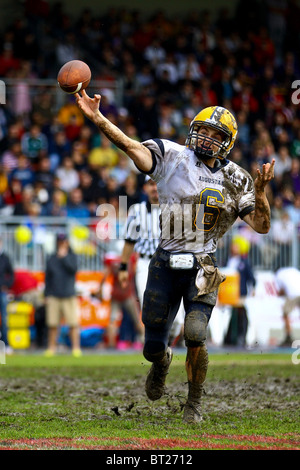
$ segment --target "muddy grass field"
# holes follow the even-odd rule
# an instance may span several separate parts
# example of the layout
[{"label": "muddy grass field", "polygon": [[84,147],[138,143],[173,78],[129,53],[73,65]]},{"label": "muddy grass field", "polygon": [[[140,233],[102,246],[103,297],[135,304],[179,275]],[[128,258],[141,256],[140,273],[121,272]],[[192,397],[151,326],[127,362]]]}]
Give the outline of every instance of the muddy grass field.
[{"label": "muddy grass field", "polygon": [[299,365],[292,362],[292,351],[285,354],[243,353],[227,352],[211,355],[203,402],[203,422],[197,425],[187,425],[182,423],[182,410],[187,391],[183,351],[176,351],[167,380],[167,395],[155,402],[149,402],[144,391],[145,378],[150,366],[140,354],[94,354],[75,359],[66,354],[49,359],[36,354],[17,355],[7,358],[7,363],[0,366],[0,450],[24,449],[71,450],[79,449],[116,451],[121,450],[180,450],[221,449],[244,450],[300,450],[299,422],[300,382]]}]

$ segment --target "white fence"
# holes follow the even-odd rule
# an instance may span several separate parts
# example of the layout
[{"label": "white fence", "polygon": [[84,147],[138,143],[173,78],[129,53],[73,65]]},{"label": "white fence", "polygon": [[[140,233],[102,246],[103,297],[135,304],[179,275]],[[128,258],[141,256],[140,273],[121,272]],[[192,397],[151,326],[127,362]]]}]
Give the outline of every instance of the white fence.
[{"label": "white fence", "polygon": [[[56,235],[61,232],[66,233],[69,237],[71,245],[78,257],[79,269],[83,271],[97,271],[102,269],[104,254],[109,251],[114,251],[120,253],[123,245],[122,235],[117,239],[108,239],[104,241],[97,234],[97,225],[100,220],[94,218],[77,220],[70,218],[64,218],[42,217],[38,218],[18,217],[7,217],[1,216],[0,228],[3,249],[10,257],[15,269],[26,269],[34,271],[40,271],[44,270],[47,256],[55,250]],[[249,259],[253,269],[262,271],[273,270],[278,266],[288,265],[298,267],[300,266],[299,233],[299,228],[295,226],[291,227],[287,243],[279,242],[275,233],[271,230],[269,234],[261,235],[255,233],[245,225],[235,225],[233,229],[225,235],[219,243],[219,247],[216,254],[219,266],[225,266],[230,252],[231,239],[238,233],[250,240]],[[121,228],[118,233],[122,233],[122,227],[125,221],[120,221]]]}]

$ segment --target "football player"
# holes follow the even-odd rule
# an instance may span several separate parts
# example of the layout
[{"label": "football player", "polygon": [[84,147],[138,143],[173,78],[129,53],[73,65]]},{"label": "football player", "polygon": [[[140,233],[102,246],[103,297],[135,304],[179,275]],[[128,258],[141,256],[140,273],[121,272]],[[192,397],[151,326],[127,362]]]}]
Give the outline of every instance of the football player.
[{"label": "football player", "polygon": [[218,287],[224,278],[217,268],[214,254],[220,239],[239,217],[258,233],[265,234],[270,230],[270,208],[266,194],[266,186],[274,176],[274,160],[258,169],[255,180],[243,169],[228,159],[229,154],[234,145],[237,135],[237,123],[231,112],[223,107],[215,106],[202,109],[192,121],[185,145],[163,139],[153,138],[141,143],[130,138],[99,112],[101,96],[97,94],[91,99],[83,90],[81,95],[76,95],[77,103],[82,112],[118,147],[128,155],[140,171],[150,176],[157,184],[161,209],[161,233],[159,245],[149,264],[149,270],[142,311],[142,318],[145,328],[144,356],[152,364],[146,380],[146,394],[150,400],[157,400],[164,394],[166,378],[172,358],[172,351],[168,345],[168,335],[174,318],[172,314],[183,299],[185,309],[184,336],[187,348],[186,369],[188,384],[188,394],[183,417],[185,422],[194,423],[201,421],[201,398],[208,365],[208,355],[206,345],[206,335],[208,323],[217,299]]}]

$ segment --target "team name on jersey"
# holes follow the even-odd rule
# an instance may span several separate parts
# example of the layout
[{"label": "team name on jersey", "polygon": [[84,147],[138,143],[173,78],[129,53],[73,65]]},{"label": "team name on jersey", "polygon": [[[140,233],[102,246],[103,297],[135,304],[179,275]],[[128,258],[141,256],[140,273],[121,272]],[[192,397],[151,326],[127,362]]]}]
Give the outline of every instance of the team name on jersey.
[{"label": "team name on jersey", "polygon": [[199,176],[199,180],[203,182],[204,182],[221,186],[223,186],[223,180],[219,179],[217,179],[205,176]]}]

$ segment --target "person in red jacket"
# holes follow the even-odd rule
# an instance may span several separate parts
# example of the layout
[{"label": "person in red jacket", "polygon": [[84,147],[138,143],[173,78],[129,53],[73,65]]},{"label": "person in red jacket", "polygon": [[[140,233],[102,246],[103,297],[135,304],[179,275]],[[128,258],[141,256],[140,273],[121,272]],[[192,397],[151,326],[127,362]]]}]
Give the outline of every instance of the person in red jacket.
[{"label": "person in red jacket", "polygon": [[100,299],[111,301],[111,310],[110,321],[107,330],[108,347],[113,348],[118,347],[117,337],[118,335],[118,323],[119,313],[125,310],[133,322],[136,333],[136,340],[134,346],[137,347],[137,345],[143,342],[143,335],[144,333],[137,301],[134,281],[135,277],[134,263],[130,262],[128,270],[129,274],[127,286],[123,287],[119,280],[119,270],[121,259],[121,257],[115,253],[107,253],[104,258],[105,269],[104,276],[100,286],[99,295]]}]

